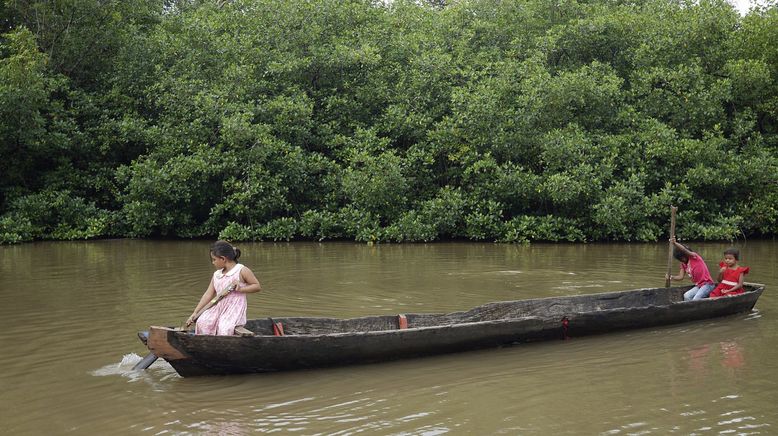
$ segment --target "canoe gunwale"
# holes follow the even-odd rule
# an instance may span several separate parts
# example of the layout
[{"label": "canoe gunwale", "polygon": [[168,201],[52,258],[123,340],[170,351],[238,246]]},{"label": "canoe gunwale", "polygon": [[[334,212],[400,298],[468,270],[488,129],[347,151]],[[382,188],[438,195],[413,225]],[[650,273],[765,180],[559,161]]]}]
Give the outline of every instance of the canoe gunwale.
[{"label": "canoe gunwale", "polygon": [[[314,334],[287,334],[283,337],[255,332],[254,336],[247,337],[237,336],[219,336],[219,340],[250,341],[258,338],[280,341],[288,340],[292,338],[313,339],[323,337],[342,337],[367,336],[389,334],[405,334],[428,330],[461,327],[483,326],[521,320],[545,320],[550,317],[530,316],[521,316],[494,320],[468,321],[428,326],[409,327],[404,329],[392,329],[361,331],[338,332]],[[627,311],[641,311],[652,309],[668,308],[680,304],[688,305],[713,304],[718,300],[709,298],[692,301],[677,301],[664,305],[648,305],[636,307],[623,307],[597,310],[599,314],[619,313]],[[730,297],[721,297],[728,299],[741,299],[763,291],[764,285],[756,283],[744,283],[755,288],[755,289]],[[174,327],[153,326],[149,328],[167,331],[177,335],[192,336],[192,333]],[[558,319],[575,317],[591,313],[591,311],[571,311],[563,315]],[[374,318],[370,316],[351,318],[326,318],[336,321],[351,321]],[[323,319],[316,317],[274,317],[275,321],[293,318],[297,320],[316,319]],[[610,295],[633,291],[616,291],[607,293],[587,294],[575,297]],[[463,312],[433,313],[423,313],[420,315],[434,315],[447,316],[466,313],[470,311]],[[510,300],[498,303],[518,303],[529,300]],[[531,300],[550,300],[556,299],[560,297],[545,297]],[[476,307],[481,308],[496,303],[487,303]],[[651,290],[655,288],[634,289],[634,291]],[[248,321],[263,320],[265,318],[256,318]]]},{"label": "canoe gunwale", "polygon": [[[466,325],[485,325],[521,319],[546,319],[550,316],[525,315],[490,320],[451,322],[453,323],[427,326],[409,326],[403,329],[389,329],[324,333],[313,334],[299,333],[287,334],[283,336],[277,336],[255,332],[254,336],[246,338],[235,336],[224,336],[223,338],[247,339],[256,338],[272,338],[279,340],[291,337],[307,338],[349,336],[368,334],[376,334],[409,332]],[[452,317],[462,315],[497,304],[521,304],[528,301],[538,302],[572,298],[591,299],[599,298],[608,299],[614,299],[641,291],[651,291],[664,288],[642,288],[632,290],[587,294],[565,297],[547,297],[519,300],[510,300],[486,303],[465,311],[420,313],[405,313],[404,316],[429,316]],[[600,309],[595,312],[603,314],[622,312],[629,310],[643,311],[648,309],[665,308],[680,304],[688,305],[711,304],[722,304],[716,301],[736,301],[762,292],[766,285],[757,283],[743,283],[753,289],[737,295],[715,299],[708,298],[691,301],[672,301],[667,304],[652,304],[630,307],[620,307],[609,309]],[[282,317],[272,317],[276,322],[291,319],[302,321],[327,319],[336,322],[351,322],[375,318],[381,316],[368,316],[349,318],[293,317]],[[565,317],[587,314],[594,311],[569,311],[558,317],[560,321]],[[267,318],[255,318],[247,321],[257,321],[263,320]],[[693,286],[674,287],[681,289],[689,289]]]}]

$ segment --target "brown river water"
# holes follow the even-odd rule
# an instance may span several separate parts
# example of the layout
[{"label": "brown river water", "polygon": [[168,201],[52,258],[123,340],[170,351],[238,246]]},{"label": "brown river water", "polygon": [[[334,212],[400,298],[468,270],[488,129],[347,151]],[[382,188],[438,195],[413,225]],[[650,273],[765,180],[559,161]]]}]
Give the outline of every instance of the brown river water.
[{"label": "brown river water", "polygon": [[[87,242],[46,242],[0,247],[0,434],[18,435],[67,434],[217,434],[236,435],[253,433],[438,435],[443,434],[778,434],[778,241],[738,241],[743,264],[753,268],[746,280],[768,285],[752,313],[679,325],[376,364],[271,374],[181,378],[161,359],[144,372],[130,371],[146,352],[135,333],[151,324],[178,325],[190,314],[212,275],[207,241],[110,240]],[[264,291],[249,296],[249,318],[289,315],[347,317],[381,314],[460,311],[492,301],[594,293],[664,285],[667,257],[667,244],[534,244],[530,246],[471,243],[449,243],[369,246],[349,243],[242,243],[242,262],[256,272]],[[703,255],[713,273],[726,243],[690,244]]]}]

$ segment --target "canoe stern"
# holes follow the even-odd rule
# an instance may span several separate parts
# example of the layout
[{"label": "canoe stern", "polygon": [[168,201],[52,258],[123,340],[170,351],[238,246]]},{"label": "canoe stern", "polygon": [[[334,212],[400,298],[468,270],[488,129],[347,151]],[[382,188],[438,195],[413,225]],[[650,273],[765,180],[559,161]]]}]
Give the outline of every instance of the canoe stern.
[{"label": "canoe stern", "polygon": [[187,354],[175,347],[175,340],[174,335],[178,330],[165,327],[151,326],[148,333],[147,346],[150,351],[169,362],[191,358]]}]

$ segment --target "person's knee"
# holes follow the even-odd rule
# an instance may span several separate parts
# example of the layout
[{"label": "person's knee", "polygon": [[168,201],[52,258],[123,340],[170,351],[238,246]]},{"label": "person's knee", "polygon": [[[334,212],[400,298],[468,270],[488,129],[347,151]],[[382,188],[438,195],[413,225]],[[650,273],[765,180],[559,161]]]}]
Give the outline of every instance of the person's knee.
[{"label": "person's knee", "polygon": [[234,334],[234,326],[228,323],[224,323],[226,324],[219,324],[217,330],[217,335],[224,336],[229,336]]}]

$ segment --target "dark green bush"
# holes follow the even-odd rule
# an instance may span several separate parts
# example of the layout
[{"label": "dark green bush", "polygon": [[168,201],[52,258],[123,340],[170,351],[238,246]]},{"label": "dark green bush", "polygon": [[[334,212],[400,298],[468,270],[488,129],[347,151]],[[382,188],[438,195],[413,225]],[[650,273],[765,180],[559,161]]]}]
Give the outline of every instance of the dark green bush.
[{"label": "dark green bush", "polygon": [[13,243],[43,239],[67,240],[80,239],[88,239],[113,236],[117,218],[115,213],[97,208],[93,203],[89,203],[82,198],[73,196],[69,191],[44,191],[39,193],[23,196],[13,201],[10,212],[4,215],[0,220],[0,243]]},{"label": "dark green bush", "polygon": [[523,1],[466,0],[453,2],[378,1],[298,1],[264,0],[173,2],[130,0],[46,2],[5,2],[0,16],[0,242],[111,237],[221,237],[233,240],[345,239],[366,242],[434,241],[448,238],[527,243],[531,241],[653,241],[667,237],[668,205],[679,205],[678,234],[688,239],[726,240],[739,236],[774,236],[778,230],[778,8],[764,6],[741,18],[725,0],[699,2]]}]

